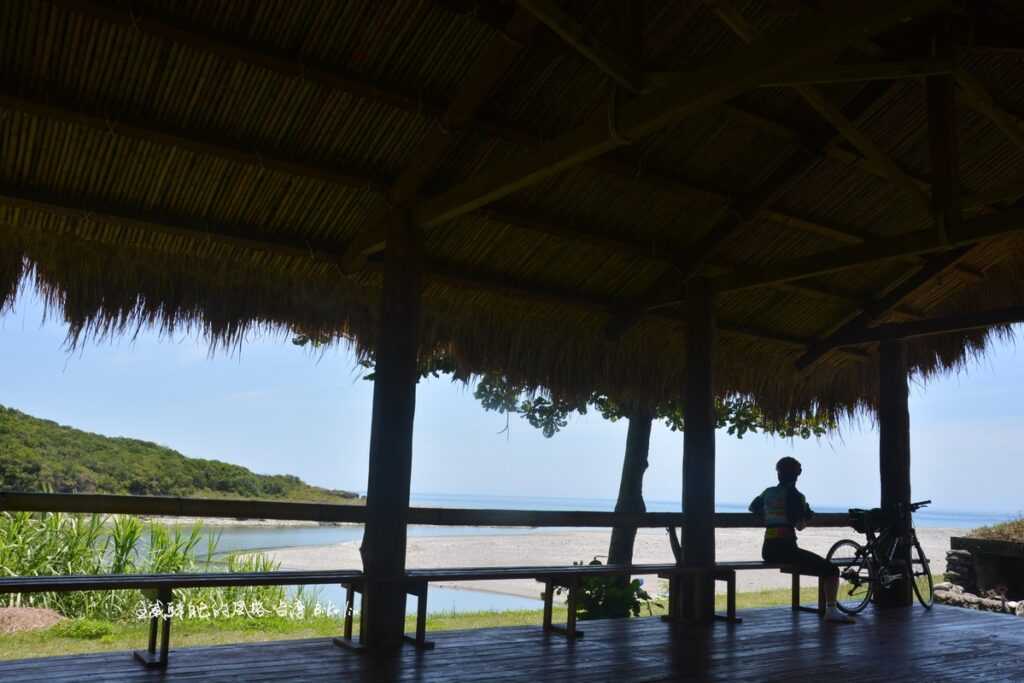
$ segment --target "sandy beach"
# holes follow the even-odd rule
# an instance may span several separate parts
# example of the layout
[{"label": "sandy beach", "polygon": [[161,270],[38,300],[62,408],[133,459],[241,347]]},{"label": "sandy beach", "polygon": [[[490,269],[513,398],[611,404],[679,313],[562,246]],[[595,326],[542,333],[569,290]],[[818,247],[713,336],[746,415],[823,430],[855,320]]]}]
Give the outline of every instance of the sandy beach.
[{"label": "sandy beach", "polygon": [[[588,561],[607,552],[608,532],[603,530],[483,536],[415,537],[408,540],[407,567],[414,568],[544,565],[567,565],[573,562]],[[358,569],[361,563],[357,541],[332,545],[280,549],[269,553],[285,570]],[[717,558],[722,561],[760,559],[760,547],[763,531],[758,529],[719,529],[716,534]],[[667,533],[659,529],[645,529],[638,533],[634,558],[635,563],[664,563],[673,561]],[[962,529],[920,528],[917,532],[926,554],[931,559],[934,574],[945,572],[945,553],[949,548],[949,537],[966,531]],[[527,597],[538,597],[539,585],[530,581],[482,581],[452,584],[448,587],[478,590]],[[789,577],[773,570],[739,572],[737,577],[738,591],[746,591],[789,586]],[[800,546],[824,555],[836,540],[853,537],[849,529],[815,528],[800,533]],[[648,588],[658,586],[657,577],[643,577]]]}]

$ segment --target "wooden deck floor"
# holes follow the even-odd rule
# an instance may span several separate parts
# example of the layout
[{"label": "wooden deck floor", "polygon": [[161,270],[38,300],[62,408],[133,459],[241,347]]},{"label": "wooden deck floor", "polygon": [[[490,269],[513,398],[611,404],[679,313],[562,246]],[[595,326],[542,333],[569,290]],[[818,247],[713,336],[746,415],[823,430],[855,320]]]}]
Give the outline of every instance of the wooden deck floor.
[{"label": "wooden deck floor", "polygon": [[441,633],[435,634],[436,650],[421,653],[407,647],[393,662],[381,662],[341,649],[322,639],[174,650],[167,673],[142,670],[127,652],[0,662],[0,682],[41,681],[272,680],[391,681],[527,681],[531,683],[562,681],[633,683],[643,681],[897,681],[1024,681],[1024,619],[938,606],[929,613],[920,608],[865,614],[855,626],[822,625],[815,616],[778,608],[746,611],[742,625],[717,624],[709,630],[673,628],[656,619],[636,619],[583,624],[587,637],[575,643],[542,634],[536,626]]}]

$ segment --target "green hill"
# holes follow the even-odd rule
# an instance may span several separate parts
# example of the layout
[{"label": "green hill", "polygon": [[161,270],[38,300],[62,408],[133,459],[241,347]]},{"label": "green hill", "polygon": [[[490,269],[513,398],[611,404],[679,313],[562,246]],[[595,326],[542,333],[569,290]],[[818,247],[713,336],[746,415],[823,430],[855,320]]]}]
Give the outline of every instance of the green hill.
[{"label": "green hill", "polygon": [[176,451],[150,442],[127,438],[113,438],[78,430],[0,406],[0,490],[36,492],[98,493],[279,500],[330,503],[361,503],[357,494],[312,486],[291,475],[260,475],[240,466],[213,460],[189,458]]}]

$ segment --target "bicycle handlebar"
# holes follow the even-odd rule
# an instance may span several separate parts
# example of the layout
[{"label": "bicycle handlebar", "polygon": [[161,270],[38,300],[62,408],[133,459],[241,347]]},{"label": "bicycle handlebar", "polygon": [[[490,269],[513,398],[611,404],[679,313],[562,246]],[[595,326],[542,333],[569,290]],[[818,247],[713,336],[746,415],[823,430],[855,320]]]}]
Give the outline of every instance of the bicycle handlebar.
[{"label": "bicycle handlebar", "polygon": [[929,500],[931,499],[912,503],[908,506],[913,512],[928,505],[933,501]]}]

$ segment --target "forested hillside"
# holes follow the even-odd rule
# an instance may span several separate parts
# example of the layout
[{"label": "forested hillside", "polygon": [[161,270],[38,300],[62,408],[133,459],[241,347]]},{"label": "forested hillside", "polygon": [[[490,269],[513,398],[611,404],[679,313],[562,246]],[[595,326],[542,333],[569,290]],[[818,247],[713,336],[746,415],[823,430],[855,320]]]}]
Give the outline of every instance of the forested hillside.
[{"label": "forested hillside", "polygon": [[362,502],[355,494],[312,486],[291,475],[260,475],[240,466],[217,461],[189,458],[176,451],[150,442],[126,438],[114,438],[86,432],[27,415],[16,410],[0,406],[0,490],[151,495],[228,498],[251,498],[296,501],[350,503]]}]

